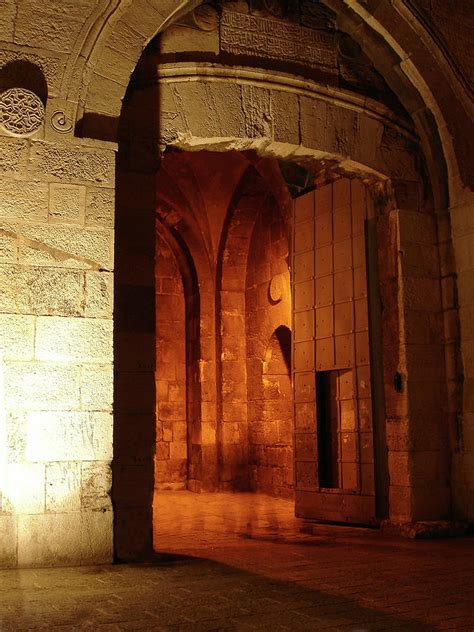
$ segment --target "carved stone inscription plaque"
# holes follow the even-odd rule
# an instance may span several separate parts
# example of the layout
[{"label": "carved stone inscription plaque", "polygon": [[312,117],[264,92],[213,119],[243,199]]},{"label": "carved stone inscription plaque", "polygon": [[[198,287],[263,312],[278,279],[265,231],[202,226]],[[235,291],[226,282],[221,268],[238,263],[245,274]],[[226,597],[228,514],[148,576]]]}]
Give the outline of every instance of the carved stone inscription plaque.
[{"label": "carved stone inscription plaque", "polygon": [[336,46],[333,34],[302,27],[298,25],[267,18],[254,16],[235,12],[226,11],[222,13],[220,30],[221,50],[232,54],[256,56],[267,58],[287,60],[291,62],[313,67],[318,67],[327,72],[335,72],[337,67]]}]

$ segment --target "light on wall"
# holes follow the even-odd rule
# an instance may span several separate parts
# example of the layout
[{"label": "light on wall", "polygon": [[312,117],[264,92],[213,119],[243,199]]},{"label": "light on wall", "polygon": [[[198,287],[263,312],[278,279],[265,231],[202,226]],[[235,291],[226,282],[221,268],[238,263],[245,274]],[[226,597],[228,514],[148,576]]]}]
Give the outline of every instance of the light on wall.
[{"label": "light on wall", "polygon": [[7,453],[6,422],[6,414],[5,410],[6,406],[4,388],[4,370],[3,355],[0,349],[0,511],[2,508],[2,498],[5,492],[6,472]]}]

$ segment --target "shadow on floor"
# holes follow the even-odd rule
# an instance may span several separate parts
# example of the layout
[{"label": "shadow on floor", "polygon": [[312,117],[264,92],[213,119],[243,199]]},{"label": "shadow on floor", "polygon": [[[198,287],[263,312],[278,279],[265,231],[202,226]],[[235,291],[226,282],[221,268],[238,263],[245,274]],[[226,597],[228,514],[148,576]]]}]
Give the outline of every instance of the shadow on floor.
[{"label": "shadow on floor", "polygon": [[295,631],[338,630],[357,632],[384,630],[431,632],[438,629],[413,620],[380,612],[360,605],[356,601],[302,586],[296,581],[279,581],[211,560],[172,554],[157,554],[153,562],[139,565],[122,564],[104,567],[24,570],[0,572],[0,630],[79,630],[83,629],[115,631],[124,630],[172,630],[179,632],[260,630],[265,631],[288,630]]}]

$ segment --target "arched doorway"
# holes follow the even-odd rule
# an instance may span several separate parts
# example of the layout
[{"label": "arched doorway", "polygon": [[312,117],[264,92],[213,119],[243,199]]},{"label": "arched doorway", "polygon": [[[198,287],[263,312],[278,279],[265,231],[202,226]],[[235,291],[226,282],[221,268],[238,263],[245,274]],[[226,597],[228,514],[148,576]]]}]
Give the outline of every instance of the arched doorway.
[{"label": "arched doorway", "polygon": [[[390,419],[402,420],[379,449],[395,474],[389,492],[392,518],[445,515],[448,507],[444,474],[447,466],[440,451],[445,430],[435,410],[428,423],[437,439],[438,465],[414,485],[412,463],[423,463],[422,431],[410,418],[410,410],[420,410],[411,389],[394,390],[394,374],[408,374],[410,344],[421,345],[422,333],[405,327],[407,313],[400,309],[400,295],[408,299],[412,288],[421,285],[417,279],[432,279],[427,262],[419,258],[412,267],[397,268],[397,230],[410,253],[411,206],[427,230],[429,246],[436,249],[436,236],[432,229],[432,198],[423,173],[423,160],[408,116],[396,106],[366,99],[362,113],[359,98],[344,90],[337,91],[338,102],[330,101],[319,85],[286,76],[280,72],[231,71],[225,66],[191,65],[183,50],[183,64],[175,64],[169,48],[165,54],[161,41],[151,47],[132,83],[122,117],[129,126],[124,135],[125,158],[139,156],[124,162],[124,174],[139,170],[139,180],[146,185],[156,207],[156,175],[161,157],[159,149],[167,148],[162,168],[174,153],[176,174],[191,167],[193,174],[191,210],[186,220],[176,206],[164,209],[162,221],[182,238],[196,268],[200,297],[199,327],[201,346],[199,365],[201,435],[197,447],[204,465],[200,478],[207,476],[206,488],[233,485],[238,478],[241,489],[248,485],[248,404],[244,385],[248,383],[248,368],[233,327],[242,332],[246,267],[236,258],[222,258],[227,242],[222,235],[248,240],[252,230],[251,222],[226,223],[224,209],[230,208],[233,195],[248,166],[259,161],[263,180],[276,168],[296,197],[322,180],[344,177],[362,180],[377,202],[372,237],[378,236],[369,249],[372,269],[379,268],[378,290],[384,303],[381,328],[384,366],[376,369],[383,376],[386,410],[377,410],[385,427]],[[423,390],[432,393],[434,398],[444,389],[444,366],[442,360]],[[418,451],[397,439],[395,430],[408,423],[418,439]],[[435,505],[427,506],[422,488],[428,478],[440,489]],[[216,188],[216,182],[221,186],[219,205],[203,203],[202,188]],[[151,107],[151,120],[144,120],[142,106],[146,100],[159,105],[161,119]],[[429,309],[441,310],[439,288]],[[442,357],[442,345],[428,344],[436,357]],[[432,324],[440,340],[444,336],[439,322]],[[318,462],[310,457],[305,460],[313,470]],[[210,116],[209,111],[227,113],[222,118]],[[156,64],[161,64],[159,79],[154,75]],[[417,303],[414,312],[425,308]],[[235,274],[223,274],[226,267]],[[408,281],[400,282],[405,271]],[[301,182],[301,173],[310,175]],[[386,477],[380,484],[387,487]]]}]

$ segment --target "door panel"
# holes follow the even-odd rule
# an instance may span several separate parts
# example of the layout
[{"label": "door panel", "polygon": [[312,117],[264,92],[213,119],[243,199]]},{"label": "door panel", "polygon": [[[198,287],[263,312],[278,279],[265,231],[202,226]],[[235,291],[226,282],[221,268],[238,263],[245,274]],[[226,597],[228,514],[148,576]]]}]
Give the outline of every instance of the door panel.
[{"label": "door panel", "polygon": [[366,524],[375,522],[374,461],[372,415],[371,361],[369,341],[369,315],[366,260],[366,224],[368,199],[364,185],[359,181],[340,178],[294,200],[294,231],[292,271],[293,303],[293,382],[294,386],[296,514],[302,518],[341,521]]}]

